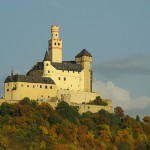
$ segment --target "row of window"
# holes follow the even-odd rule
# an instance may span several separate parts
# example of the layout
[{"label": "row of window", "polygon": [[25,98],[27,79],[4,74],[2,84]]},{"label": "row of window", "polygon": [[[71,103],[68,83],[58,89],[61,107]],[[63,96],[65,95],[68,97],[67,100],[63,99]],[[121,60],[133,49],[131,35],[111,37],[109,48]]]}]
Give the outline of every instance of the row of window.
[{"label": "row of window", "polygon": [[[64,77],[64,81],[66,81],[66,77]],[[58,81],[59,80],[62,78],[58,77]]]},{"label": "row of window", "polygon": [[[49,86],[49,88],[46,84],[45,86],[39,85],[38,87],[38,84],[37,87],[48,89],[48,88],[52,89],[52,86]],[[31,87],[35,88],[36,86],[35,85],[31,86]],[[21,86],[23,87],[23,83]],[[29,87],[29,85],[26,86]]]},{"label": "row of window", "polygon": [[[37,84],[37,87],[48,89],[48,88],[52,89],[54,87],[50,86],[49,87],[46,85],[44,86],[40,85],[38,86]],[[31,86],[27,85],[27,87],[30,87],[35,88],[36,86],[35,85]],[[23,85],[22,83],[21,87],[25,86]],[[7,93],[9,90],[10,89],[7,89]],[[16,85],[13,87],[16,88]]]},{"label": "row of window", "polygon": [[[56,45],[60,46],[60,43],[58,42],[59,43],[55,42],[54,45]],[[49,45],[50,47],[50,42]]]},{"label": "row of window", "polygon": [[[48,73],[50,73],[50,69],[49,71],[48,69]],[[68,69],[68,74],[70,72]],[[74,73],[75,73],[75,71],[71,71]],[[49,64],[46,64],[47,67]],[[54,72],[52,71],[51,71],[52,74]],[[64,72],[64,70],[61,71]],[[79,72],[78,73],[79,75]]]}]

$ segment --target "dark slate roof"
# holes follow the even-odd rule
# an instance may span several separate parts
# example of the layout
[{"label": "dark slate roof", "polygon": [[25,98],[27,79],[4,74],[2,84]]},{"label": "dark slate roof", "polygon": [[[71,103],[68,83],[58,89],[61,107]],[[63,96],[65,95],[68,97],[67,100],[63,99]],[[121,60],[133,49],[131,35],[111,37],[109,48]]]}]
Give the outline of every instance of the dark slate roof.
[{"label": "dark slate roof", "polygon": [[92,57],[92,55],[85,49],[83,49],[80,53],[75,56],[75,58],[79,57],[86,56]]},{"label": "dark slate roof", "polygon": [[19,75],[11,75],[13,76],[8,76],[5,81],[4,83],[13,82],[22,82],[37,83],[51,84],[55,84],[55,83],[51,78],[45,77],[40,77],[34,76],[33,78],[33,76]]},{"label": "dark slate roof", "polygon": [[[64,61],[61,63],[51,62],[51,65],[58,70],[63,70],[72,71],[76,71],[81,72],[83,69],[81,65],[80,64],[76,64],[76,62],[74,61]],[[43,70],[44,67],[43,62],[38,62],[37,64],[33,66],[33,68],[26,74],[28,75],[30,71],[39,70]]]},{"label": "dark slate roof", "polygon": [[76,71],[81,72],[83,69],[81,65],[80,64],[76,64],[76,62],[74,61],[64,61],[61,63],[57,63],[53,62],[50,64],[58,70],[63,70],[72,71]]},{"label": "dark slate roof", "polygon": [[50,57],[47,51],[46,50],[45,56],[43,61],[50,61]]}]

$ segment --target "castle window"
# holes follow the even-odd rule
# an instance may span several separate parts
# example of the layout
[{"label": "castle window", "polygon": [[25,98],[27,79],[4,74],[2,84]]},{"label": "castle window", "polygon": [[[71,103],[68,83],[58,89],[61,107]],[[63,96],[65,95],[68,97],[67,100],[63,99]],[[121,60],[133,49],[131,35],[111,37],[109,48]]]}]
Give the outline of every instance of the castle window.
[{"label": "castle window", "polygon": [[33,84],[33,89],[35,87]]},{"label": "castle window", "polygon": [[48,72],[49,73],[50,73],[49,69]]},{"label": "castle window", "polygon": [[20,86],[23,87],[23,84]]},{"label": "castle window", "polygon": [[64,76],[64,81],[66,81],[66,78]]},{"label": "castle window", "polygon": [[29,87],[29,85],[26,86]]},{"label": "castle window", "polygon": [[55,44],[56,46],[56,41]]},{"label": "castle window", "polygon": [[47,85],[46,84],[45,89],[47,89]]},{"label": "castle window", "polygon": [[57,79],[60,80],[60,77]]},{"label": "castle window", "polygon": [[42,88],[42,85],[40,85],[40,88]]},{"label": "castle window", "polygon": [[52,86],[50,86],[50,89],[52,89]]},{"label": "castle window", "polygon": [[48,66],[48,64],[45,65]]},{"label": "castle window", "polygon": [[9,90],[10,89],[7,89],[7,93]]},{"label": "castle window", "polygon": [[57,34],[56,35],[57,37]]},{"label": "castle window", "polygon": [[49,96],[48,97],[49,99]]},{"label": "castle window", "polygon": [[60,45],[60,43],[57,44]]}]

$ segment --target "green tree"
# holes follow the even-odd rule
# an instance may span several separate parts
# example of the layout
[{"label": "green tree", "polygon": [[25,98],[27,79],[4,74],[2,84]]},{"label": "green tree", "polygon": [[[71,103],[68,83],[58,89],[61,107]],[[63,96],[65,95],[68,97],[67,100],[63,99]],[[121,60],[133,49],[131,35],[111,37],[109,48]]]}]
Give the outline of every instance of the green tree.
[{"label": "green tree", "polygon": [[63,101],[59,102],[56,108],[56,112],[58,112],[60,116],[62,116],[64,118],[69,120],[70,121],[75,123],[76,122],[79,117],[80,119],[80,116],[78,112],[78,109],[76,107],[72,106],[71,106],[67,103]]}]

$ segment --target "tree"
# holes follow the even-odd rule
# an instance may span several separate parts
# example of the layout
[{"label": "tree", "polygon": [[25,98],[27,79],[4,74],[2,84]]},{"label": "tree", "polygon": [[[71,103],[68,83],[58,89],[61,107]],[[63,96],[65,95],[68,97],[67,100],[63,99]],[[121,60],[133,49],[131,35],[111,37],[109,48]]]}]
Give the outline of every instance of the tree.
[{"label": "tree", "polygon": [[136,121],[140,122],[140,118],[137,114],[136,119]]},{"label": "tree", "polygon": [[58,114],[60,115],[64,118],[67,119],[72,122],[76,123],[78,118],[80,117],[79,112],[78,114],[78,109],[76,107],[72,106],[71,106],[67,103],[64,101],[60,101],[62,102],[59,102],[56,108],[56,112],[60,113]]},{"label": "tree", "polygon": [[117,106],[118,107],[114,108],[114,112],[117,117],[122,118],[124,117],[124,111],[121,107]]},{"label": "tree", "polygon": [[143,119],[144,122],[150,123],[150,116],[145,116]]}]

